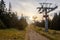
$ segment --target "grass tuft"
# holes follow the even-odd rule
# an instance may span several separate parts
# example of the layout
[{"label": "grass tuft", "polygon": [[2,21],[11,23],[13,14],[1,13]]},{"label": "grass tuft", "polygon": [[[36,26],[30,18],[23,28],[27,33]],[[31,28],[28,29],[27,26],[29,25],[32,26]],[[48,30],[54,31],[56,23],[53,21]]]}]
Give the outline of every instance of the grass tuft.
[{"label": "grass tuft", "polygon": [[0,33],[0,40],[24,40],[25,38],[25,30],[21,31],[16,29],[11,28],[13,29],[6,29],[2,30],[1,28]]},{"label": "grass tuft", "polygon": [[49,29],[48,32],[45,32],[45,28],[39,27],[32,25],[32,27],[31,28],[40,34],[50,39],[51,40],[60,40],[60,31],[53,30]]}]

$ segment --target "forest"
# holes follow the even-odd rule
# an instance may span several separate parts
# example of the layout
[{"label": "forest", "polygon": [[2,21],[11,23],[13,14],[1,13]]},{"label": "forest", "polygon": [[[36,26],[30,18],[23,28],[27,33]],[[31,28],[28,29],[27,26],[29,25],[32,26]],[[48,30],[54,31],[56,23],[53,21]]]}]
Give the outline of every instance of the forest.
[{"label": "forest", "polygon": [[21,30],[25,29],[26,25],[27,27],[27,22],[25,16],[24,18],[22,13],[21,16],[21,18],[19,20],[16,12],[12,12],[11,5],[11,3],[9,3],[9,9],[6,8],[6,5],[4,1],[2,0],[0,2],[0,29],[4,29],[15,28]]},{"label": "forest", "polygon": [[[21,18],[19,20],[16,12],[12,12],[11,5],[11,3],[9,3],[9,9],[6,8],[6,5],[4,1],[2,1],[4,0],[0,1],[0,29],[12,28],[23,29],[28,25],[28,24],[25,17],[24,18],[23,14],[21,14]],[[48,19],[48,28],[58,30],[60,30],[60,11],[58,16],[57,13],[54,13],[54,16],[52,20],[49,18]],[[45,23],[43,19],[41,22],[38,22],[38,21],[33,24],[40,27],[45,27]]]},{"label": "forest", "polygon": [[[54,16],[52,20],[48,17],[48,27],[49,29],[60,30],[60,11],[59,14],[55,13],[54,12]],[[40,22],[37,21],[33,24],[40,27],[45,27],[45,21],[43,20]]]}]

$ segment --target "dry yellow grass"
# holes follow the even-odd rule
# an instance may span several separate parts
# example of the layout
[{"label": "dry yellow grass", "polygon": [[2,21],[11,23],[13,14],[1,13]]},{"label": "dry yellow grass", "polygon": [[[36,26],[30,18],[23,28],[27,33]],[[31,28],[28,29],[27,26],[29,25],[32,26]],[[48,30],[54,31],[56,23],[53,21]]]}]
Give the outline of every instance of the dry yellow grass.
[{"label": "dry yellow grass", "polygon": [[40,34],[41,34],[46,37],[52,40],[60,40],[60,31],[53,30],[49,29],[48,32],[45,32],[45,28],[37,27],[33,25],[32,26],[31,28]]},{"label": "dry yellow grass", "polygon": [[25,38],[25,30],[21,31],[16,29],[3,29],[5,30],[0,30],[0,40],[24,40]]}]

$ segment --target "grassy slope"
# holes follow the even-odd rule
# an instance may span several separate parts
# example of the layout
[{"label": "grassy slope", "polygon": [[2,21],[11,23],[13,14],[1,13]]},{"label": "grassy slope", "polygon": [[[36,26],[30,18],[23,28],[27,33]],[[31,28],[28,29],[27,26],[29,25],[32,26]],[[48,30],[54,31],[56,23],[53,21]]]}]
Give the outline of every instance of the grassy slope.
[{"label": "grassy slope", "polygon": [[45,32],[45,29],[40,27],[32,26],[31,28],[40,34],[41,34],[46,37],[52,40],[60,40],[60,31],[52,30],[49,29],[48,32]]},{"label": "grassy slope", "polygon": [[0,40],[24,40],[25,36],[25,30],[21,31],[20,31],[16,29],[3,29],[5,30],[0,30]]}]

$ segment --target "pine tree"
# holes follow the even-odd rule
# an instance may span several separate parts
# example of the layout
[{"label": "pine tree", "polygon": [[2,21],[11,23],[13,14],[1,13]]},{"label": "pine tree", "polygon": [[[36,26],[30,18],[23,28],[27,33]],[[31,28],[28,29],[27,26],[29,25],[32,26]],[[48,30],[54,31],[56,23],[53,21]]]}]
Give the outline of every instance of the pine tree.
[{"label": "pine tree", "polygon": [[19,24],[18,28],[21,30],[25,29],[27,25],[26,17],[25,19],[23,15],[22,14],[21,18],[18,23]]},{"label": "pine tree", "polygon": [[58,25],[58,16],[56,12],[55,14],[52,21],[52,29],[57,29]]}]

